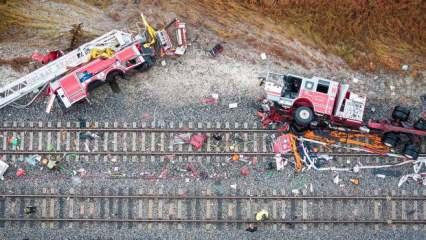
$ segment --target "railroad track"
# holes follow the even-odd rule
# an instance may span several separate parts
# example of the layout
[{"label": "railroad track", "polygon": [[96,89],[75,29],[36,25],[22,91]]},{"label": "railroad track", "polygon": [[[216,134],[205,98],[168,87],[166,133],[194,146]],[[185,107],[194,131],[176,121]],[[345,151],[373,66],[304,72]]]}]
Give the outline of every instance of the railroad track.
[{"label": "railroad track", "polygon": [[[225,158],[229,159],[233,153],[238,153],[250,158],[256,158],[261,161],[266,158],[271,159],[273,155],[271,148],[271,136],[280,134],[280,131],[261,129],[257,124],[241,123],[182,123],[175,123],[153,122],[149,124],[145,123],[101,123],[59,122],[55,123],[49,122],[4,122],[0,130],[0,148],[3,159],[13,163],[21,161],[26,157],[37,154],[58,160],[103,162],[120,160],[138,162],[164,160],[172,156],[178,161],[198,161],[209,162],[217,159],[221,161]],[[398,159],[380,156],[374,154],[355,152],[345,149],[338,149],[332,152],[328,149],[318,146],[321,152],[335,157],[337,164],[346,166],[357,161],[379,163],[397,163]],[[191,144],[175,144],[176,137],[182,134],[195,134],[200,133],[207,135],[207,141],[201,149],[195,149]],[[14,139],[19,139],[19,144],[14,146],[10,141]],[[214,139],[212,135],[219,135],[222,139],[218,141]],[[87,133],[96,135],[93,139],[89,139]]]},{"label": "railroad track", "polygon": [[[244,228],[249,223],[254,222],[254,214],[261,209],[267,209],[271,217],[260,226],[269,229],[278,229],[299,226],[303,228],[347,224],[359,224],[372,225],[377,228],[390,225],[394,227],[398,226],[420,228],[426,228],[426,214],[425,210],[426,190],[420,196],[417,192],[410,196],[406,196],[404,192],[387,195],[355,196],[348,196],[288,195],[284,192],[261,193],[257,194],[249,191],[243,193],[239,190],[229,195],[221,194],[215,194],[213,189],[197,192],[186,189],[179,189],[173,193],[165,193],[162,188],[157,192],[131,188],[125,189],[115,189],[83,190],[79,193],[71,189],[64,194],[62,190],[43,188],[41,193],[33,193],[27,194],[24,189],[17,193],[12,192],[0,193],[0,228],[22,226],[54,228],[59,228],[76,225],[83,227],[92,224],[112,224],[118,228],[125,227],[150,227],[167,228],[171,225],[181,228],[188,228],[201,225],[207,228]],[[24,206],[37,206],[36,214],[24,215]]]}]

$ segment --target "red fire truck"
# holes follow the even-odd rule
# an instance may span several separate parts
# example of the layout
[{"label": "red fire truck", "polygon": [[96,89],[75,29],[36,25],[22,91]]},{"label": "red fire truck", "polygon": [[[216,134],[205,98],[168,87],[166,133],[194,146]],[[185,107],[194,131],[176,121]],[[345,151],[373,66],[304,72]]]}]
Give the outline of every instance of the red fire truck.
[{"label": "red fire truck", "polygon": [[306,129],[323,128],[348,131],[354,129],[366,133],[370,132],[379,133],[383,136],[383,142],[385,145],[395,149],[398,148],[407,158],[416,159],[419,153],[422,140],[426,135],[425,120],[424,115],[417,121],[413,124],[408,123],[410,111],[406,108],[399,106],[395,107],[391,120],[379,120],[381,121],[369,120],[367,123],[363,121],[363,117],[367,98],[349,91],[349,85],[318,77],[307,78],[291,74],[282,74],[268,73],[266,76],[261,78],[261,85],[265,85],[266,98],[262,104],[262,110],[258,113],[262,118],[264,124],[275,122],[287,122],[291,123],[291,129],[296,133],[303,133]]},{"label": "red fire truck", "polygon": [[71,105],[88,97],[88,94],[91,89],[104,83],[114,84],[117,78],[123,75],[130,70],[135,68],[144,71],[148,69],[153,65],[154,61],[155,50],[151,47],[145,48],[140,42],[136,42],[125,48],[113,54],[113,56],[105,58],[101,57],[91,61],[76,68],[58,80],[51,83],[50,82],[49,91],[52,96],[47,108],[47,112],[49,113],[56,96],[59,100],[60,104],[69,109]]}]

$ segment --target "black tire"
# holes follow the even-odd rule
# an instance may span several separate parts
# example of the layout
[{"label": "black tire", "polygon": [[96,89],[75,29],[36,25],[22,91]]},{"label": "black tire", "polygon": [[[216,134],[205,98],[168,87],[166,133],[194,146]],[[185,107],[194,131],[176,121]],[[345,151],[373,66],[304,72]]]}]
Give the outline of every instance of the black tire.
[{"label": "black tire", "polygon": [[397,121],[401,121],[404,122],[408,120],[409,119],[410,111],[410,110],[404,107],[398,106],[396,106],[393,111],[392,114],[392,118]]},{"label": "black tire", "polygon": [[383,144],[389,147],[394,148],[397,146],[400,140],[400,139],[399,135],[393,132],[387,132],[389,133],[385,133],[383,138],[382,140]]},{"label": "black tire", "polygon": [[124,77],[122,73],[118,71],[114,71],[110,73],[109,73],[106,79],[106,82],[110,85],[111,89],[114,93],[120,93],[121,91],[117,82],[117,78],[119,77],[122,78]]},{"label": "black tire", "polygon": [[416,122],[413,127],[416,129],[426,131],[426,120],[422,119],[420,119],[417,121]]},{"label": "black tire", "polygon": [[100,80],[96,80],[90,83],[89,84],[87,88],[88,88],[88,92],[89,92],[102,85],[106,83],[105,82]]},{"label": "black tire", "polygon": [[295,112],[294,113],[294,120],[297,125],[306,127],[307,126],[314,120],[314,114],[311,108],[302,106],[302,107],[297,108]]},{"label": "black tire", "polygon": [[403,155],[409,159],[414,160],[416,160],[418,158],[419,152],[419,147],[417,145],[413,144],[406,144],[403,150]]}]

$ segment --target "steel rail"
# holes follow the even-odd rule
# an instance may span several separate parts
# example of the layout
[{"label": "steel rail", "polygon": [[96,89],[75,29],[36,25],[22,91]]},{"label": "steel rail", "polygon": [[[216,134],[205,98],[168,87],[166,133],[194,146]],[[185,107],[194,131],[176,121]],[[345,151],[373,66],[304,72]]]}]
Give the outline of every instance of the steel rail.
[{"label": "steel rail", "polygon": [[256,133],[269,133],[286,132],[283,130],[257,129],[253,128],[251,129],[241,128],[237,129],[225,128],[216,129],[212,128],[207,129],[205,128],[200,129],[194,128],[52,128],[47,127],[47,128],[15,127],[9,128],[0,128],[0,132],[54,132],[108,132],[169,132],[173,133],[177,132],[188,133],[210,133],[225,132],[223,133],[232,132],[240,132],[245,133],[249,132]]},{"label": "steel rail", "polygon": [[[135,155],[164,156],[168,155],[183,156],[229,156],[233,154],[239,154],[249,156],[273,156],[276,154],[272,152],[178,152],[180,151],[172,152],[165,152],[157,151],[153,152],[145,151],[93,151],[89,152],[85,151],[21,151],[12,150],[8,151],[1,151],[0,153],[4,155],[36,155],[34,154],[42,155],[62,155],[66,154],[87,155]],[[315,154],[326,154],[331,156],[344,157],[357,157],[380,156],[385,157],[396,158],[398,157],[387,156],[379,154],[371,153],[354,153],[332,152],[321,152]],[[426,157],[426,154],[420,154],[419,157]],[[292,156],[292,154],[284,154],[284,156]]]},{"label": "steel rail", "polygon": [[168,195],[152,194],[130,195],[93,195],[71,194],[0,194],[0,198],[91,198],[95,199],[100,198],[135,199],[166,199],[189,200],[195,200],[199,199],[204,200],[376,200],[399,201],[426,201],[426,196],[393,196],[389,195],[367,196],[337,196],[333,195],[329,196],[314,195],[310,196],[290,196],[286,195],[264,196],[255,195],[235,196],[224,196],[184,195]]},{"label": "steel rail", "polygon": [[[110,223],[114,222],[128,223],[132,222],[143,223],[195,223],[214,224],[251,223],[255,223],[256,221],[249,219],[176,219],[115,219],[93,218],[0,218],[0,222],[101,222]],[[375,220],[371,219],[363,220],[350,220],[326,219],[304,220],[287,220],[279,219],[281,220],[270,219],[262,222],[262,224],[426,224],[426,219],[412,220],[413,219],[401,220],[395,219]]]}]

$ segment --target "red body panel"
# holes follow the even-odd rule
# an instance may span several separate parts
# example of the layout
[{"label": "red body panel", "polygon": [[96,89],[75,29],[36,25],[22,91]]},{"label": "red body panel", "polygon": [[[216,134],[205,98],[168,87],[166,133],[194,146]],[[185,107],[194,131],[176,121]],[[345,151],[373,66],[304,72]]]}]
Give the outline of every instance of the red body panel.
[{"label": "red body panel", "polygon": [[60,85],[64,92],[67,98],[73,103],[78,101],[85,97],[86,97],[86,92],[79,81],[74,73],[73,73],[61,80]]}]

